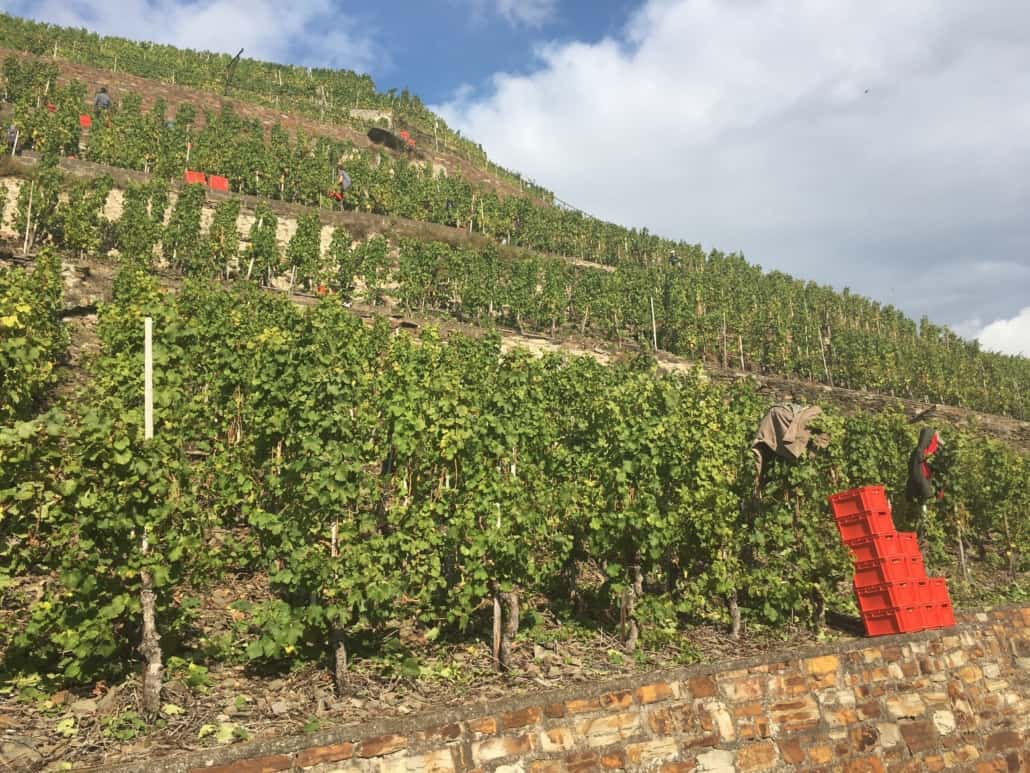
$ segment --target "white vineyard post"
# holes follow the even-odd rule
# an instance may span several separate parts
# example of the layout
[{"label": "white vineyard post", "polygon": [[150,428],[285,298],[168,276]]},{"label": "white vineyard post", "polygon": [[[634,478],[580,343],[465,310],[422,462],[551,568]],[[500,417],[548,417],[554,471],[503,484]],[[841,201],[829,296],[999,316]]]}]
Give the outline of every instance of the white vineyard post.
[{"label": "white vineyard post", "polygon": [[153,369],[152,332],[153,322],[151,317],[145,317],[144,322],[144,410],[144,422],[145,440],[151,440],[153,436]]},{"label": "white vineyard post", "polygon": [[[153,587],[153,579],[148,569],[140,568],[141,589],[140,596],[143,621],[141,642],[139,650],[146,662],[143,674],[143,707],[146,714],[151,717],[157,714],[160,704],[163,664],[156,622],[156,597]],[[146,441],[153,439],[152,317],[145,317],[144,323],[144,436]],[[150,546],[145,525],[141,542],[141,555],[148,556]]]}]

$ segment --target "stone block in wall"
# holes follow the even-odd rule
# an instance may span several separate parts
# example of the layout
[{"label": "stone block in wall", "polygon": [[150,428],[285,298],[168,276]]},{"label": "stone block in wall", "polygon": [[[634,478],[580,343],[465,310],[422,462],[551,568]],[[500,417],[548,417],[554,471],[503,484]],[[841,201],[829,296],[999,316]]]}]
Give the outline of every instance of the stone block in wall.
[{"label": "stone block in wall", "polygon": [[628,764],[650,768],[657,763],[671,760],[678,756],[680,751],[679,746],[674,738],[659,738],[642,742],[629,744],[625,748],[625,758]]},{"label": "stone block in wall", "polygon": [[849,729],[849,739],[852,752],[857,753],[863,753],[875,749],[878,745],[880,741],[880,735],[876,725],[855,725]]},{"label": "stone block in wall", "polygon": [[696,760],[697,764],[697,770],[702,771],[709,771],[712,773],[735,773],[736,769],[735,764],[735,756],[733,751],[718,749],[713,749],[697,756]]},{"label": "stone block in wall", "polygon": [[314,765],[351,759],[353,755],[353,743],[340,743],[326,746],[312,748],[304,750],[298,753],[294,761],[294,765],[301,768],[314,766]]},{"label": "stone block in wall", "polygon": [[452,755],[449,749],[444,749],[413,756],[398,755],[398,758],[394,760],[384,761],[380,768],[380,773],[454,773],[457,769]]},{"label": "stone block in wall", "polygon": [[430,742],[441,741],[445,742],[457,740],[461,735],[461,725],[458,723],[449,723],[449,724],[431,727],[418,731],[415,735],[416,740],[420,742]]},{"label": "stone block in wall", "polygon": [[205,771],[205,773],[276,773],[277,771],[288,770],[292,764],[291,758],[286,755],[269,755],[240,761],[225,765],[194,769],[196,771]]},{"label": "stone block in wall", "polygon": [[915,718],[923,716],[926,711],[925,705],[920,695],[915,693],[903,693],[905,694],[891,696],[885,699],[885,705],[888,713],[893,719]]},{"label": "stone block in wall", "polygon": [[505,736],[483,739],[472,744],[472,753],[473,761],[479,765],[502,758],[528,754],[533,748],[534,740],[532,736],[526,735]]},{"label": "stone block in wall", "polygon": [[493,734],[497,731],[497,724],[495,719],[491,717],[486,717],[470,721],[467,725],[470,733],[475,737],[480,737]]},{"label": "stone block in wall", "polygon": [[728,709],[723,703],[716,701],[708,701],[701,707],[701,727],[705,732],[713,733],[724,742],[732,742],[736,740],[736,733],[732,717]]},{"label": "stone block in wall", "polygon": [[570,751],[575,745],[575,739],[570,728],[563,727],[556,727],[539,732],[538,738],[539,748],[544,752],[549,753]]},{"label": "stone block in wall", "polygon": [[536,707],[529,707],[504,714],[501,718],[501,725],[503,729],[513,729],[536,724],[540,721],[542,711]]},{"label": "stone block in wall", "polygon": [[720,679],[719,684],[726,697],[732,702],[754,701],[763,697],[767,679],[764,675],[756,674],[729,679]]},{"label": "stone block in wall", "polygon": [[635,692],[635,696],[638,703],[642,704],[646,704],[658,702],[678,697],[678,684],[661,682],[640,686]]},{"label": "stone block in wall", "polygon": [[956,731],[957,727],[957,723],[954,713],[948,710],[933,711],[932,720],[938,732],[942,735],[948,735]]},{"label": "stone block in wall", "polygon": [[817,726],[820,717],[818,704],[812,695],[801,695],[792,700],[782,701],[773,704],[770,708],[770,717],[772,721],[772,732],[774,736],[813,728]]},{"label": "stone block in wall", "polygon": [[871,755],[848,761],[842,766],[842,773],[884,773],[884,768],[882,762],[877,756]]},{"label": "stone block in wall", "polygon": [[395,734],[390,734],[362,740],[358,753],[358,757],[367,758],[383,756],[400,750],[406,748],[408,741],[406,736]]},{"label": "stone block in wall", "polygon": [[687,687],[691,696],[696,699],[714,697],[717,693],[717,685],[715,679],[709,676],[692,678],[688,680]]},{"label": "stone block in wall", "polygon": [[773,769],[778,763],[778,747],[771,740],[749,744],[738,749],[736,753],[736,765],[739,771],[763,771]]},{"label": "stone block in wall", "polygon": [[910,753],[916,754],[934,749],[937,744],[939,735],[933,722],[928,720],[918,720],[901,724],[900,731]]},{"label": "stone block in wall", "polygon": [[600,756],[595,752],[576,752],[565,757],[565,769],[570,773],[587,773],[598,770],[600,766]]},{"label": "stone block in wall", "polygon": [[988,752],[1022,748],[1023,744],[1023,739],[1019,732],[1011,730],[1004,730],[995,733],[987,737],[985,744],[985,748]]},{"label": "stone block in wall", "polygon": [[639,732],[641,728],[640,714],[633,712],[625,712],[617,714],[590,719],[579,723],[576,728],[577,734],[585,738],[587,744],[592,747],[599,747],[606,746],[631,737]]}]

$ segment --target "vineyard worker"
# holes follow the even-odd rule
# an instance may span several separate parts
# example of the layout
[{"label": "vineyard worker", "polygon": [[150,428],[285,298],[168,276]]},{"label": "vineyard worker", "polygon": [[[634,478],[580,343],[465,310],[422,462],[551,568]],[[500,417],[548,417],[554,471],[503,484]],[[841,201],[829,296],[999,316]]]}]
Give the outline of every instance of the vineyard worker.
[{"label": "vineyard worker", "polygon": [[102,111],[110,110],[111,101],[106,88],[101,86],[94,100],[94,106],[96,115],[99,116]]},{"label": "vineyard worker", "polygon": [[787,461],[796,461],[804,456],[810,443],[818,448],[826,448],[829,442],[829,437],[815,427],[808,426],[812,421],[822,414],[820,406],[805,406],[793,403],[781,403],[771,407],[761,420],[751,445],[751,450],[756,462],[755,497],[759,495],[764,484],[764,470],[774,458],[778,457]]},{"label": "vineyard worker", "polygon": [[331,196],[341,203],[341,211],[343,208],[343,198],[346,192],[351,186],[351,179],[341,164],[337,169],[337,189]]},{"label": "vineyard worker", "polygon": [[924,427],[920,432],[917,444],[910,455],[908,477],[906,487],[906,494],[912,499],[918,501],[928,500],[940,494],[932,481],[933,471],[929,463],[930,458],[938,451],[941,444],[939,433],[931,427]]},{"label": "vineyard worker", "polygon": [[8,151],[13,155],[14,155],[18,138],[18,130],[15,124],[12,123],[8,129],[5,136]]}]

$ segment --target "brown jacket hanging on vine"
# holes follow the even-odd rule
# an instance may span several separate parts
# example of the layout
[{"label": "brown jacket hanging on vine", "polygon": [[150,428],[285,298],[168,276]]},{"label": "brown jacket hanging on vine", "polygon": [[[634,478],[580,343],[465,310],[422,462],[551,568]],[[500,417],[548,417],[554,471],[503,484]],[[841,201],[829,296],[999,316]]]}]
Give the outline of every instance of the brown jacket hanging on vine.
[{"label": "brown jacket hanging on vine", "polygon": [[802,406],[791,402],[772,406],[761,420],[752,443],[751,449],[756,459],[756,471],[755,496],[758,496],[763,483],[764,466],[776,456],[789,461],[795,461],[804,455],[810,442],[819,447],[825,448],[829,441],[828,437],[820,433],[813,433],[807,425],[823,411],[817,406]]}]

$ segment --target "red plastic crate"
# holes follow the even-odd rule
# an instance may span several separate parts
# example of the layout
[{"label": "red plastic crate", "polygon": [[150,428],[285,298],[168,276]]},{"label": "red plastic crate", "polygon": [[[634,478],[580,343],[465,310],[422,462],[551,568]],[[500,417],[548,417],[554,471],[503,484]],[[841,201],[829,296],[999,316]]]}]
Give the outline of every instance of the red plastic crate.
[{"label": "red plastic crate", "polygon": [[882,533],[867,537],[853,539],[846,542],[852,553],[855,562],[864,562],[883,558],[907,556],[907,546],[902,544],[897,533]]},{"label": "red plastic crate", "polygon": [[925,603],[940,604],[950,604],[951,602],[945,577],[931,577],[927,579],[929,594]]},{"label": "red plastic crate", "polygon": [[925,628],[924,610],[919,606],[909,606],[873,612],[863,615],[863,621],[868,636],[879,636],[920,631]]},{"label": "red plastic crate", "polygon": [[185,182],[188,184],[206,184],[206,178],[205,174],[201,172],[191,171],[187,170],[185,174]]},{"label": "red plastic crate", "polygon": [[914,584],[910,581],[900,581],[879,585],[873,585],[854,589],[859,607],[863,615],[873,612],[877,612],[902,607],[916,606],[920,603]]},{"label": "red plastic crate", "polygon": [[843,542],[850,546],[855,540],[862,540],[876,535],[895,534],[895,529],[890,512],[884,511],[858,513],[854,515],[837,518],[836,522]]},{"label": "red plastic crate", "polygon": [[911,580],[915,602],[922,605],[932,603],[933,599],[932,585],[929,579],[924,580],[918,579]]},{"label": "red plastic crate", "polygon": [[913,556],[909,556],[905,558],[910,564],[910,578],[914,580],[925,580],[929,579],[926,574],[924,561],[921,553]]},{"label": "red plastic crate", "polygon": [[834,494],[827,498],[836,518],[842,518],[865,512],[876,511],[883,511],[890,512],[890,506],[886,497],[884,487],[878,485],[858,488]]},{"label": "red plastic crate", "polygon": [[913,556],[921,554],[918,544],[916,532],[898,531],[897,535],[902,553]]},{"label": "red plastic crate", "polygon": [[953,608],[950,603],[933,603],[931,604],[922,605],[925,628],[930,629],[942,628],[954,626],[955,622]]},{"label": "red plastic crate", "polygon": [[907,581],[924,578],[912,578],[912,559],[904,557],[894,557],[890,558],[880,559],[856,564],[853,584],[857,590],[888,583]]},{"label": "red plastic crate", "polygon": [[210,175],[208,179],[209,186],[212,190],[219,191],[228,192],[229,188],[228,180],[225,176]]}]

